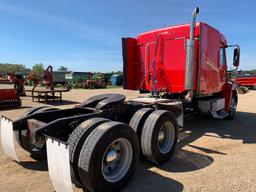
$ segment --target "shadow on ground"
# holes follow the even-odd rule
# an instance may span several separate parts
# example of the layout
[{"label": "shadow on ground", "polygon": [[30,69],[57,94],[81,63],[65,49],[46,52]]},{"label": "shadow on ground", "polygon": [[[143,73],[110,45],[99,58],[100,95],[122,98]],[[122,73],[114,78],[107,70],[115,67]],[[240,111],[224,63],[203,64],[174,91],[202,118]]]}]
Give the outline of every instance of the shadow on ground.
[{"label": "shadow on ground", "polygon": [[129,192],[131,191],[136,192],[140,192],[144,191],[153,192],[161,191],[165,192],[169,191],[174,192],[180,192],[184,189],[183,184],[175,180],[156,173],[155,172],[150,170],[151,166],[153,165],[144,161],[140,161],[138,168],[135,175],[132,179],[128,184],[122,191],[123,192]]},{"label": "shadow on ground", "polygon": [[214,119],[209,116],[199,116],[194,118],[189,121],[185,122],[185,127],[183,131],[189,130],[190,134],[184,139],[179,143],[180,148],[189,144],[203,136],[216,137],[209,134],[212,133],[216,134],[218,138],[228,139],[241,140],[245,143],[256,143],[256,113],[238,112],[233,120],[222,120]]},{"label": "shadow on ground", "polygon": [[[172,160],[162,165],[158,165],[157,167],[153,167],[152,164],[145,160],[141,160],[139,164],[138,169],[135,176],[132,180],[132,182],[129,182],[128,186],[124,188],[123,192],[134,191],[139,191],[137,192],[146,191],[153,191],[151,192],[160,191],[166,191],[179,192],[183,190],[183,185],[179,182],[163,175],[158,174],[155,170],[150,169],[158,169],[173,173],[180,172],[186,172],[193,171],[207,167],[213,163],[213,158],[209,156],[196,153],[181,149],[173,156]],[[170,174],[167,175],[171,176]]]},{"label": "shadow on ground", "polygon": [[27,161],[19,162],[18,164],[24,168],[33,170],[38,171],[48,171],[47,161],[45,160],[43,161]]}]

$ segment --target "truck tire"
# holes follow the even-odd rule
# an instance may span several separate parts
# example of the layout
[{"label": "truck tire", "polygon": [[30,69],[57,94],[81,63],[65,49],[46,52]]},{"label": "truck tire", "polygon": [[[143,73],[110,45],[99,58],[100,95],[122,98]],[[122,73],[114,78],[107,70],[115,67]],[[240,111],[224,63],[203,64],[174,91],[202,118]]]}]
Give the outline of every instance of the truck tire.
[{"label": "truck tire", "polygon": [[73,183],[77,186],[82,186],[79,178],[78,171],[78,163],[80,152],[81,149],[84,142],[88,136],[96,127],[105,122],[109,121],[108,119],[100,118],[92,118],[85,121],[75,128],[75,129],[71,134],[69,137],[67,142],[69,146],[70,165],[71,171],[71,178]]},{"label": "truck tire", "polygon": [[175,150],[176,144],[177,142],[178,126],[176,118],[173,113],[165,110],[157,110],[153,112],[152,112],[146,120],[146,121],[143,127],[141,135],[141,147],[143,155],[150,161],[156,164],[160,164],[165,162],[169,160],[172,156]]},{"label": "truck tire", "polygon": [[[17,141],[19,141],[19,143],[26,151],[30,152],[31,159],[32,158],[36,160],[45,160],[47,157],[46,151],[46,147],[44,144],[43,148],[36,148],[31,146],[30,135],[29,137],[29,132],[25,130],[26,131],[19,131],[16,133],[16,137],[18,137]],[[46,106],[42,106],[40,107],[32,108],[28,109],[25,113],[20,116],[20,118],[24,118],[30,115],[37,113],[49,111],[54,110],[60,110],[57,108],[51,108]]]},{"label": "truck tire", "polygon": [[237,104],[238,100],[237,96],[233,94],[232,97],[230,107],[230,109],[228,113],[229,113],[227,117],[224,119],[229,120],[230,120],[234,119],[237,107]]},{"label": "truck tire", "polygon": [[80,155],[79,160],[79,174],[81,181],[86,189],[92,192],[111,192],[120,191],[124,186],[131,178],[134,174],[138,163],[139,157],[139,142],[137,136],[135,132],[132,128],[125,124],[118,122],[111,121],[102,124],[95,129],[93,131],[87,138],[83,145]]},{"label": "truck tire", "polygon": [[135,132],[136,132],[139,139],[140,141],[142,128],[147,118],[154,110],[153,108],[142,108],[135,112],[135,113],[132,117],[129,123],[129,126],[133,128]]}]

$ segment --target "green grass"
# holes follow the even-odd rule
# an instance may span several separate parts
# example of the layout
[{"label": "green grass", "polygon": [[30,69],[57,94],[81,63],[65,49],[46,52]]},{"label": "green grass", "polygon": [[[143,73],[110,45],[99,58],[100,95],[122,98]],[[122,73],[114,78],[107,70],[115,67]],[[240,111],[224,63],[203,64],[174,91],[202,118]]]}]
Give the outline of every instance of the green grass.
[{"label": "green grass", "polygon": [[84,90],[88,90],[101,89],[101,90],[108,89],[112,89],[123,88],[123,86],[117,86],[109,85],[105,88],[97,88],[91,89],[77,88],[73,88],[71,89]]},{"label": "green grass", "polygon": [[110,85],[109,86],[108,84],[107,89],[119,88],[122,88],[123,86]]}]

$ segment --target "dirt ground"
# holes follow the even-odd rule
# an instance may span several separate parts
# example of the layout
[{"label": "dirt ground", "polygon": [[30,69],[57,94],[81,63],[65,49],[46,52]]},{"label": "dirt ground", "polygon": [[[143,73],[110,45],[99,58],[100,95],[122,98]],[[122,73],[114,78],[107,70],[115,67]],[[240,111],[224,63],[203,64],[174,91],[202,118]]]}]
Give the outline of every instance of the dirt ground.
[{"label": "dirt ground", "polygon": [[[180,135],[180,140],[174,157],[168,163],[156,167],[145,161],[141,160],[139,167],[134,177],[123,190],[123,192],[129,192],[133,191],[138,192],[144,191],[153,192],[157,191],[166,192],[193,191],[205,191],[209,192],[224,191],[241,191],[256,192],[256,184],[255,180],[256,176],[256,91],[251,91],[244,95],[239,95],[239,99],[238,110],[235,119],[231,121],[220,120],[216,120],[206,116],[200,116],[192,119],[185,122],[185,126]],[[17,146],[17,152],[22,162],[17,163],[7,158],[0,146],[0,192],[50,192],[54,191],[47,171],[47,162],[43,161],[37,162],[30,158],[28,153]],[[60,108],[64,108],[71,107],[91,96],[102,93],[113,93],[117,92],[122,93],[129,98],[135,98],[139,93],[132,91],[125,91],[118,88],[116,89],[94,90],[73,90],[63,95],[64,101],[62,104],[57,103],[49,106],[56,106]],[[0,116],[4,115],[14,120],[29,108],[42,105],[31,101],[31,97],[22,97],[23,108],[10,110],[0,111]],[[75,191],[80,192],[81,190],[75,188]]]}]

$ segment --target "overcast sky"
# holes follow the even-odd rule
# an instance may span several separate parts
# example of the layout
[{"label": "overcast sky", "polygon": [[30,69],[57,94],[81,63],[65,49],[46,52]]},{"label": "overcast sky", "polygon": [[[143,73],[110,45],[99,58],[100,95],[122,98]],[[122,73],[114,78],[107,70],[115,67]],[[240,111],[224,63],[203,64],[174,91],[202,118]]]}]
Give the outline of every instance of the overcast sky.
[{"label": "overcast sky", "polygon": [[69,0],[0,0],[0,24],[1,28],[0,33],[0,63],[13,63],[24,64],[29,67],[39,62],[43,63],[45,67],[50,64],[56,69],[63,64],[71,70],[80,71],[109,71],[122,70],[121,37],[136,37],[139,33],[158,28],[178,24],[189,23],[192,10],[198,5],[201,10],[197,20],[206,22],[221,31],[226,37],[230,44],[240,44],[241,48],[241,56],[240,69],[249,69],[256,68],[256,56],[255,49],[256,41],[255,37],[256,31],[256,1],[208,0],[195,1],[189,0],[163,0],[159,1],[153,0],[80,0],[73,1]]}]

